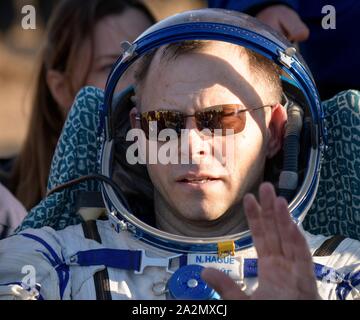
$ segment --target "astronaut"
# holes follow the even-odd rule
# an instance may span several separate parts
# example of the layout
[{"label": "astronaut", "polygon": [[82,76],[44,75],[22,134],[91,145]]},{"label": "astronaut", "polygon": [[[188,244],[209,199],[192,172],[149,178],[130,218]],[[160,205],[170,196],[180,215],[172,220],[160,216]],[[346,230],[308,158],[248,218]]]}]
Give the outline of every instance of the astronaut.
[{"label": "astronaut", "polygon": [[[123,44],[124,52],[109,76],[102,111],[101,149],[99,159],[101,174],[95,176],[102,181],[101,199],[105,206],[106,218],[99,216],[94,195],[79,205],[79,212],[86,222],[59,230],[48,227],[28,229],[0,242],[0,298],[9,299],[318,299],[359,299],[360,271],[360,245],[356,240],[310,234],[302,229],[301,224],[315,197],[326,138],[322,109],[310,72],[291,45],[248,16],[229,11],[205,9],[187,12],[168,18],[149,29],[132,44]],[[136,87],[118,94],[116,90],[120,77],[132,66],[136,68]],[[131,172],[143,172],[140,185]]]}]

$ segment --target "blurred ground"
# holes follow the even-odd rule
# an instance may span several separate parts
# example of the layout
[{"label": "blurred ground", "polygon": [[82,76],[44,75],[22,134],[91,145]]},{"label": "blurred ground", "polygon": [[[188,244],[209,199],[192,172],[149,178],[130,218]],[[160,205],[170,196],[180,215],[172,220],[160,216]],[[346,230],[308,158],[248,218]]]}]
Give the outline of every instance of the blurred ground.
[{"label": "blurred ground", "polygon": [[[6,36],[0,33],[0,158],[10,157],[17,154],[20,148],[26,134],[31,105],[33,85],[35,78],[37,54],[41,45],[43,34],[43,30],[41,22],[37,23],[37,30],[23,30],[21,27],[21,7],[26,4],[35,3],[35,7],[37,2],[18,0],[16,2],[19,9],[17,20]],[[169,15],[190,9],[204,7],[207,1],[201,0],[144,0],[149,6],[156,18],[161,19]]]}]

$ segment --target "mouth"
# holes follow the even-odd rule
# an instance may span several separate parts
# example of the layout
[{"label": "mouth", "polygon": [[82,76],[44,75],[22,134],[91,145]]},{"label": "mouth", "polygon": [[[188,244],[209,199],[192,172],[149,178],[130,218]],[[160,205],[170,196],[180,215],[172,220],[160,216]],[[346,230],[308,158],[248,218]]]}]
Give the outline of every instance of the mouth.
[{"label": "mouth", "polygon": [[186,175],[188,176],[183,176],[176,179],[176,182],[181,183],[193,185],[200,185],[216,181],[220,181],[221,180],[220,178],[208,175]]}]

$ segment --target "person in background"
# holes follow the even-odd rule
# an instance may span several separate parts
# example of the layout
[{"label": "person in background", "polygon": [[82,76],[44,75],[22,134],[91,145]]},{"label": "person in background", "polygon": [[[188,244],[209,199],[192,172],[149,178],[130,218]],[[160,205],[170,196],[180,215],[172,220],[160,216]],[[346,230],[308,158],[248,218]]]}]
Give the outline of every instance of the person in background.
[{"label": "person in background", "polygon": [[[29,127],[25,142],[20,153],[16,158],[9,174],[2,178],[3,182],[25,207],[28,211],[46,195],[48,175],[53,154],[55,148],[68,112],[79,89],[87,84],[104,89],[108,73],[120,53],[120,43],[125,40],[132,41],[141,33],[155,22],[151,13],[142,3],[134,0],[64,0],[59,2],[49,22],[45,43],[41,53],[39,71],[37,75],[33,106]],[[129,75],[129,84],[131,80]]]},{"label": "person in background", "polygon": [[[269,25],[276,30],[284,34],[290,41],[299,42],[301,52],[313,74],[323,101],[344,90],[353,89],[360,89],[360,79],[357,75],[360,71],[360,60],[356,58],[360,56],[360,43],[352,35],[358,28],[358,22],[360,18],[360,7],[356,0],[320,0],[316,1],[304,0],[282,0],[278,1],[260,0],[208,0],[209,7],[216,8],[222,8],[244,12],[254,16],[264,23]],[[324,29],[323,25],[330,24],[328,19],[333,19],[335,29]],[[327,17],[330,13],[328,5],[333,6],[335,16]]]}]

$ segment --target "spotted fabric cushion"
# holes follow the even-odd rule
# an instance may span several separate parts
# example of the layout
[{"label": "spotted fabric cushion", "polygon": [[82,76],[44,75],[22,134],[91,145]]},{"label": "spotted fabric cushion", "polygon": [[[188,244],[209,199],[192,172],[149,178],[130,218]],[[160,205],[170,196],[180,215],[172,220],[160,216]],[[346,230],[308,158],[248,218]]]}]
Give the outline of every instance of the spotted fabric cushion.
[{"label": "spotted fabric cushion", "polygon": [[303,223],[304,228],[313,234],[334,235],[339,234],[351,238],[360,240],[360,91],[350,90],[339,93],[331,99],[324,102],[323,104],[328,135],[328,147],[324,155],[324,159],[321,171],[320,181],[318,191],[314,202]]},{"label": "spotted fabric cushion", "polygon": [[[102,90],[92,87],[84,87],[78,94],[67,118],[52,161],[51,172],[48,183],[48,191],[57,186],[74,179],[86,175],[99,172],[98,151],[100,148],[97,132],[99,125],[99,111],[103,102],[104,95]],[[94,181],[87,181],[60,192],[53,194],[43,200],[29,212],[27,216],[17,230],[17,232],[29,228],[40,228],[44,226],[49,226],[57,230],[61,230],[68,226],[80,223],[81,219],[76,213],[75,204],[75,200],[78,193],[83,190],[90,191],[96,191],[100,190],[99,182]]]},{"label": "spotted fabric cushion", "polygon": [[[360,92],[351,90],[339,93],[334,98],[323,103],[328,131],[328,148],[324,156],[318,193],[314,202],[304,222],[304,228],[314,234],[332,235],[339,234],[352,238],[360,240],[360,111]],[[99,118],[99,113],[104,97],[102,90],[91,87],[85,87],[79,93],[66,122],[53,159],[48,187],[49,190],[67,181],[89,174],[99,172],[98,154],[100,147],[98,138]],[[23,222],[18,231],[28,228],[40,228],[44,226],[49,226],[57,230],[62,229],[69,225],[78,224],[80,220],[75,211],[75,203],[76,195],[80,190],[95,191],[100,189],[99,183],[92,181],[88,181],[48,197],[33,208]]]}]

